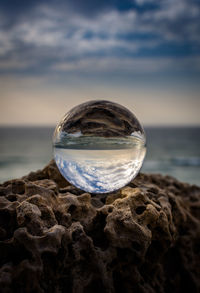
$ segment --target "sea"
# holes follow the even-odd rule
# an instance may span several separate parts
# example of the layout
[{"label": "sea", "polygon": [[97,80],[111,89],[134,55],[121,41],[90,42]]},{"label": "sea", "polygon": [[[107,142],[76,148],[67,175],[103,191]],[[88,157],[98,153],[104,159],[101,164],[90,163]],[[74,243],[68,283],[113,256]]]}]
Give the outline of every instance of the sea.
[{"label": "sea", "polygon": [[[175,177],[181,181],[200,186],[200,127],[145,127],[145,130],[147,138],[147,153],[142,167],[141,172],[152,173],[159,173]],[[54,128],[50,127],[0,127],[0,181],[1,183],[8,180],[21,177],[31,172],[42,168],[53,158],[52,139]]]}]

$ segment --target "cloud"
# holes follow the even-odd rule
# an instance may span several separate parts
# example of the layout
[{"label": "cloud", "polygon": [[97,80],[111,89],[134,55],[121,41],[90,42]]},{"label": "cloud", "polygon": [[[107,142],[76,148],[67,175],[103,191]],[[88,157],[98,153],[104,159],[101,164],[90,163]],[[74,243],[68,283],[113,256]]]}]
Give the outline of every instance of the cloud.
[{"label": "cloud", "polygon": [[[47,4],[43,1],[22,1],[15,11],[16,16],[13,21],[12,15],[14,7],[11,1],[1,3],[2,11],[0,21],[0,73],[10,72],[17,73],[36,73],[50,72],[54,70],[62,72],[86,70],[87,71],[118,70],[122,69],[131,72],[131,68],[140,72],[150,71],[157,72],[168,69],[174,70],[174,63],[170,61],[179,55],[186,57],[180,60],[187,60],[187,64],[190,68],[194,62],[189,57],[198,55],[199,45],[200,4],[194,0],[163,0],[158,3],[154,0],[125,1],[122,6],[122,1],[66,1],[51,1]],[[184,70],[184,63],[177,61],[175,66],[176,70]],[[199,70],[197,65],[194,70]]]},{"label": "cloud", "polygon": [[2,60],[0,62],[0,70],[11,70],[20,69],[24,69],[28,68],[31,64],[31,61],[27,62],[26,61],[10,60],[6,61]]},{"label": "cloud", "polygon": [[200,5],[197,1],[179,0],[166,0],[168,1],[163,1],[161,7],[157,10],[146,14],[144,21],[148,23],[151,21],[152,25],[151,27],[159,33],[163,32],[165,34],[164,37],[168,40],[172,40],[176,41],[185,40],[189,41],[195,40],[199,42],[200,38],[198,33],[200,26],[200,19],[199,21],[200,13]]},{"label": "cloud", "polygon": [[[172,123],[179,124],[184,123],[199,124],[199,87],[200,65],[200,4],[198,0],[96,0],[72,0],[38,0],[22,1],[2,0],[0,4],[0,84],[1,92],[0,101],[1,107],[0,124],[53,124],[69,109],[76,104],[95,98],[109,99],[123,104],[138,114],[145,123]],[[140,94],[137,90],[145,92]]]},{"label": "cloud", "polygon": [[173,71],[179,72],[186,69],[191,64],[193,64],[193,68],[200,72],[200,55],[199,58],[178,58],[180,59],[172,58],[156,58],[158,59],[152,58],[125,58],[121,59],[117,58],[90,58],[82,60],[71,62],[72,61],[66,62],[58,62],[52,66],[52,70],[60,71],[65,72],[75,72],[100,73],[104,73],[104,74],[108,73],[117,72],[135,74],[140,74],[142,73],[147,75],[152,73],[157,73],[165,71],[166,72],[173,67]]}]

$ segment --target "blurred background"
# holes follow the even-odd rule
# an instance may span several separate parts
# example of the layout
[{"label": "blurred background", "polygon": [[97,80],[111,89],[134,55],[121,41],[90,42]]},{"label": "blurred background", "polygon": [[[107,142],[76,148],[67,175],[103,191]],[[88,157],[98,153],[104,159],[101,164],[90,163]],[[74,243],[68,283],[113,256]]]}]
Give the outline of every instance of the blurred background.
[{"label": "blurred background", "polygon": [[75,1],[61,0],[38,0],[22,1],[0,0],[0,181],[16,178],[43,167],[52,157],[52,138],[53,130],[64,114],[77,104],[94,99],[107,99],[121,104],[130,109],[144,126],[147,136],[147,155],[142,171],[172,175],[183,181],[200,185],[200,54],[200,2],[196,0],[95,0]]}]

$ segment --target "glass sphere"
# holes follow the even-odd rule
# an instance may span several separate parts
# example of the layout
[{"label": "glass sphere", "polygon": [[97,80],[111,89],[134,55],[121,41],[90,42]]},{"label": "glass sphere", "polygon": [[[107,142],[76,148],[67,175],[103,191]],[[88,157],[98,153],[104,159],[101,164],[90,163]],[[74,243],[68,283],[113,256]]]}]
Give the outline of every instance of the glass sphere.
[{"label": "glass sphere", "polygon": [[55,161],[61,173],[67,181],[79,188],[87,192],[96,193],[107,193],[118,189],[124,186],[132,180],[138,173],[142,165],[146,151],[146,142],[144,130],[135,116],[126,108],[116,103],[102,100],[97,100],[84,103],[77,106],[70,110],[62,119],[55,129],[53,140],[54,154]]}]

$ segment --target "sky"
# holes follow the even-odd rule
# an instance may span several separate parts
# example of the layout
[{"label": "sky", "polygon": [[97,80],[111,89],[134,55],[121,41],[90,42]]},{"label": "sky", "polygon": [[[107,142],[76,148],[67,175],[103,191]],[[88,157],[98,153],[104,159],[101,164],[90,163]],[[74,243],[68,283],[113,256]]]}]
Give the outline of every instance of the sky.
[{"label": "sky", "polygon": [[200,125],[200,14],[200,4],[199,0],[85,0],[48,0],[24,0],[18,1],[0,0],[0,125],[56,125],[65,113],[77,104],[94,99],[107,99],[121,104],[133,111],[143,125]]}]

